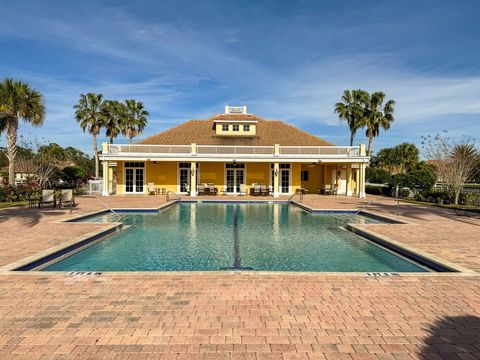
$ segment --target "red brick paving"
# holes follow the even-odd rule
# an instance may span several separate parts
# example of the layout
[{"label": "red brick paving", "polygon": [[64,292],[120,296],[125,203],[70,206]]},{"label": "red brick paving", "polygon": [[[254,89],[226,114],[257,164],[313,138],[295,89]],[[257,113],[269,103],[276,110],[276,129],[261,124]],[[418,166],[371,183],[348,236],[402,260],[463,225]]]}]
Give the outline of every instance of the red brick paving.
[{"label": "red brick paving", "polygon": [[[0,276],[0,359],[189,359],[349,359],[480,359],[480,276],[446,275],[407,275],[383,277],[320,274],[311,276],[301,275],[237,274],[105,274],[98,276],[30,273],[25,275],[5,273]],[[479,258],[476,219],[457,218],[446,213],[415,207],[405,209],[403,216],[418,225],[394,225],[398,230],[384,234],[455,262],[475,267]],[[12,261],[62,242],[87,230],[88,224],[55,224],[51,222],[70,216],[67,211],[55,215],[47,210],[31,215],[35,209],[0,211],[0,250],[3,263]],[[147,207],[161,201],[160,197],[129,198],[128,206]],[[95,200],[83,198],[75,212],[80,213],[102,208]],[[339,208],[361,207],[361,200],[337,197]],[[390,200],[378,199],[374,212],[392,214]],[[335,197],[307,197],[304,202],[334,203]],[[105,200],[114,206],[125,203],[125,199],[112,197]],[[379,232],[391,225],[369,225]]]}]

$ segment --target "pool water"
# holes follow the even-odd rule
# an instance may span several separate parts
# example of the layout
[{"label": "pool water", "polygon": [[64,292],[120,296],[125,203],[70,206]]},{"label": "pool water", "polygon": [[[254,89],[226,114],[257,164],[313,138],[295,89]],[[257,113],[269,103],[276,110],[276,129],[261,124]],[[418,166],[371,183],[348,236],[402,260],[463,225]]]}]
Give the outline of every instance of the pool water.
[{"label": "pool water", "polygon": [[[340,272],[425,272],[423,268],[374,244],[344,228],[347,223],[379,223],[377,219],[355,214],[311,214],[289,204],[179,203],[157,213],[122,213],[122,222],[132,226],[44,269],[48,271],[197,271],[230,270],[282,271]],[[108,214],[87,221],[119,221],[118,215]]]}]

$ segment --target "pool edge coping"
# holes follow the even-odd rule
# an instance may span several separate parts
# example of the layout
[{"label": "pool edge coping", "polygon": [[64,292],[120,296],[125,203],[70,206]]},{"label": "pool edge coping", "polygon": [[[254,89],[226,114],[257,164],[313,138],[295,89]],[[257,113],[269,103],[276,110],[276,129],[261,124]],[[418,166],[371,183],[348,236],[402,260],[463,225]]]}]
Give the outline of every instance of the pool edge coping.
[{"label": "pool edge coping", "polygon": [[[413,256],[413,260],[421,263],[426,262],[429,267],[428,263],[450,270],[452,272],[442,272],[445,273],[454,273],[478,275],[478,273],[472,270],[439,257],[431,254],[427,252],[377,233],[373,230],[364,228],[357,224],[346,224],[347,229],[378,244],[382,245],[400,254],[409,257]],[[433,273],[443,273],[440,271],[435,271],[435,268]],[[420,261],[415,259],[416,257],[420,258]]]}]

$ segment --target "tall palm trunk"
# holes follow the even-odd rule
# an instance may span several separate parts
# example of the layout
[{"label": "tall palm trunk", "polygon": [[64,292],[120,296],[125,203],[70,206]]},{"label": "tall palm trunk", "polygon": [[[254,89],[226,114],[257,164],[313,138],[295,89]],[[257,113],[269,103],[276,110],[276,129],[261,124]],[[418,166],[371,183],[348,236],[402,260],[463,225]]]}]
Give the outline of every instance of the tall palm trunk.
[{"label": "tall palm trunk", "polygon": [[353,146],[354,136],[353,132],[351,132],[350,141],[350,146]]},{"label": "tall palm trunk", "polygon": [[371,128],[369,126],[368,131],[368,139],[369,137],[368,145],[367,156],[371,156],[372,148],[373,136],[373,132]]},{"label": "tall palm trunk", "polygon": [[93,146],[94,150],[95,168],[95,179],[98,179],[99,177],[99,159],[97,145],[97,141],[96,136],[97,135],[93,134]]},{"label": "tall palm trunk", "polygon": [[129,136],[128,138],[129,140],[129,144],[132,144],[133,142],[133,137]]},{"label": "tall palm trunk", "polygon": [[7,134],[7,157],[9,161],[9,186],[15,186],[15,159],[17,152],[17,147],[16,143],[17,139],[18,119],[14,118],[7,122],[7,126],[6,130]]},{"label": "tall palm trunk", "polygon": [[113,137],[110,137],[110,144],[113,144]]}]

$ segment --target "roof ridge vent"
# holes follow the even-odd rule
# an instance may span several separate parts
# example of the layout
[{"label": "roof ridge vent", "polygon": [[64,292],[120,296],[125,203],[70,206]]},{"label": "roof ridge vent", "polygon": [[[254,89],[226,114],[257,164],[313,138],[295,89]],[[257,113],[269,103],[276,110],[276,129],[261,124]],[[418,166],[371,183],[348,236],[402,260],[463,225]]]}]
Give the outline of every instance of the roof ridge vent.
[{"label": "roof ridge vent", "polygon": [[247,114],[247,106],[243,105],[244,106],[233,106],[225,105],[225,114]]}]

